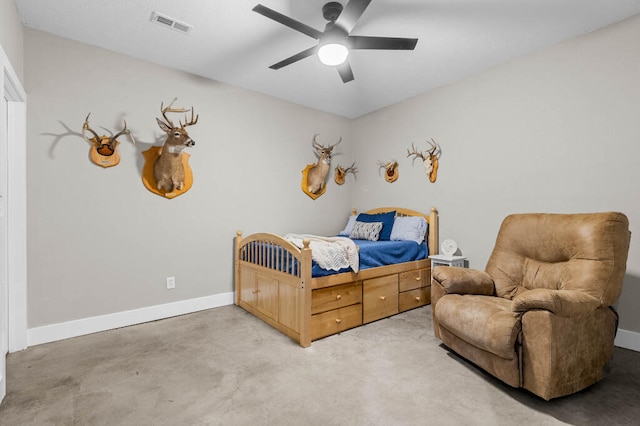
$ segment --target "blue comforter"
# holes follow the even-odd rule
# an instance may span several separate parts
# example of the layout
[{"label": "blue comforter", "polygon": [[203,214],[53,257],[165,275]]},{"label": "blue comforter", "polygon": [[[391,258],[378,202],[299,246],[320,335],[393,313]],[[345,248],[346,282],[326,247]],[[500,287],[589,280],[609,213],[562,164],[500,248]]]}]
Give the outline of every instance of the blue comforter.
[{"label": "blue comforter", "polygon": [[[359,256],[360,270],[423,259],[428,257],[427,243],[423,243],[419,245],[412,241],[381,241],[353,240],[359,246]],[[322,269],[313,261],[312,274],[313,277],[319,277],[346,272],[351,268],[345,268],[338,271],[334,271]]]}]

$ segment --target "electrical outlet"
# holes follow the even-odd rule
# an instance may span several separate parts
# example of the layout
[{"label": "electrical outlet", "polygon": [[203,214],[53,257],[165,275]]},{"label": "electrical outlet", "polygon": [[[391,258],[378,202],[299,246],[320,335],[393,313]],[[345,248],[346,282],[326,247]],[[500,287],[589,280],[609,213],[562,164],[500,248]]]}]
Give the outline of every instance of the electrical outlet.
[{"label": "electrical outlet", "polygon": [[175,277],[171,276],[173,277],[167,277],[166,280],[166,286],[167,290],[176,288],[175,287]]}]

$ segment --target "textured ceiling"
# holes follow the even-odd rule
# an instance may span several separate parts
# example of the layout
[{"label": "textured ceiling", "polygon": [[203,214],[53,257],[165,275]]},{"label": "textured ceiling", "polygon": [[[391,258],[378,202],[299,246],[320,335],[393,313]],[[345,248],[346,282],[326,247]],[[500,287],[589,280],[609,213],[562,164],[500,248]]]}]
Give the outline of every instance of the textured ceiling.
[{"label": "textured ceiling", "polygon": [[[254,12],[252,8],[259,3],[322,31],[326,23],[321,12],[325,0],[61,0],[15,0],[19,13],[25,26],[124,54],[346,117],[354,118],[468,76],[533,51],[592,31],[640,13],[640,0],[373,0],[351,34],[419,38],[414,51],[357,50],[350,53],[350,61],[356,80],[344,84],[335,69],[322,65],[314,55],[277,71],[267,67],[313,45],[317,41]],[[192,32],[186,34],[150,22],[154,11],[193,26]]]}]

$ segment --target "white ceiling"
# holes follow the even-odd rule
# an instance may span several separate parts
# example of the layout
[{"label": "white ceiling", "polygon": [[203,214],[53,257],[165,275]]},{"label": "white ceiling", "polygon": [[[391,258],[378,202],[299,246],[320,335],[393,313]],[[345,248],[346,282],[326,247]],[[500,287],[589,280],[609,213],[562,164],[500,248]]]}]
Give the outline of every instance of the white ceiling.
[{"label": "white ceiling", "polygon": [[[25,26],[124,54],[346,117],[354,118],[468,76],[538,49],[581,35],[640,13],[640,0],[373,0],[351,34],[419,38],[415,51],[356,50],[349,57],[355,77],[354,81],[343,83],[336,70],[322,65],[314,55],[277,71],[267,67],[313,45],[317,41],[252,11],[253,7],[259,3],[322,31],[326,23],[321,12],[324,0],[16,0],[18,11]],[[150,18],[155,11],[193,26],[193,30],[187,35],[152,22]]]}]

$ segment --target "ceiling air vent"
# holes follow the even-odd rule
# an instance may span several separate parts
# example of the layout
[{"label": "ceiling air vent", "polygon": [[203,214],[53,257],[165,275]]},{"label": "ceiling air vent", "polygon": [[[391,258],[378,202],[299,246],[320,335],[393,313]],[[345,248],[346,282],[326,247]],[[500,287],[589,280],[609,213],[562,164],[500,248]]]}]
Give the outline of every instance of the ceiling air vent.
[{"label": "ceiling air vent", "polygon": [[181,22],[167,16],[154,11],[151,16],[151,21],[165,27],[167,27],[185,34],[189,33],[193,30],[193,26],[183,22]]}]

